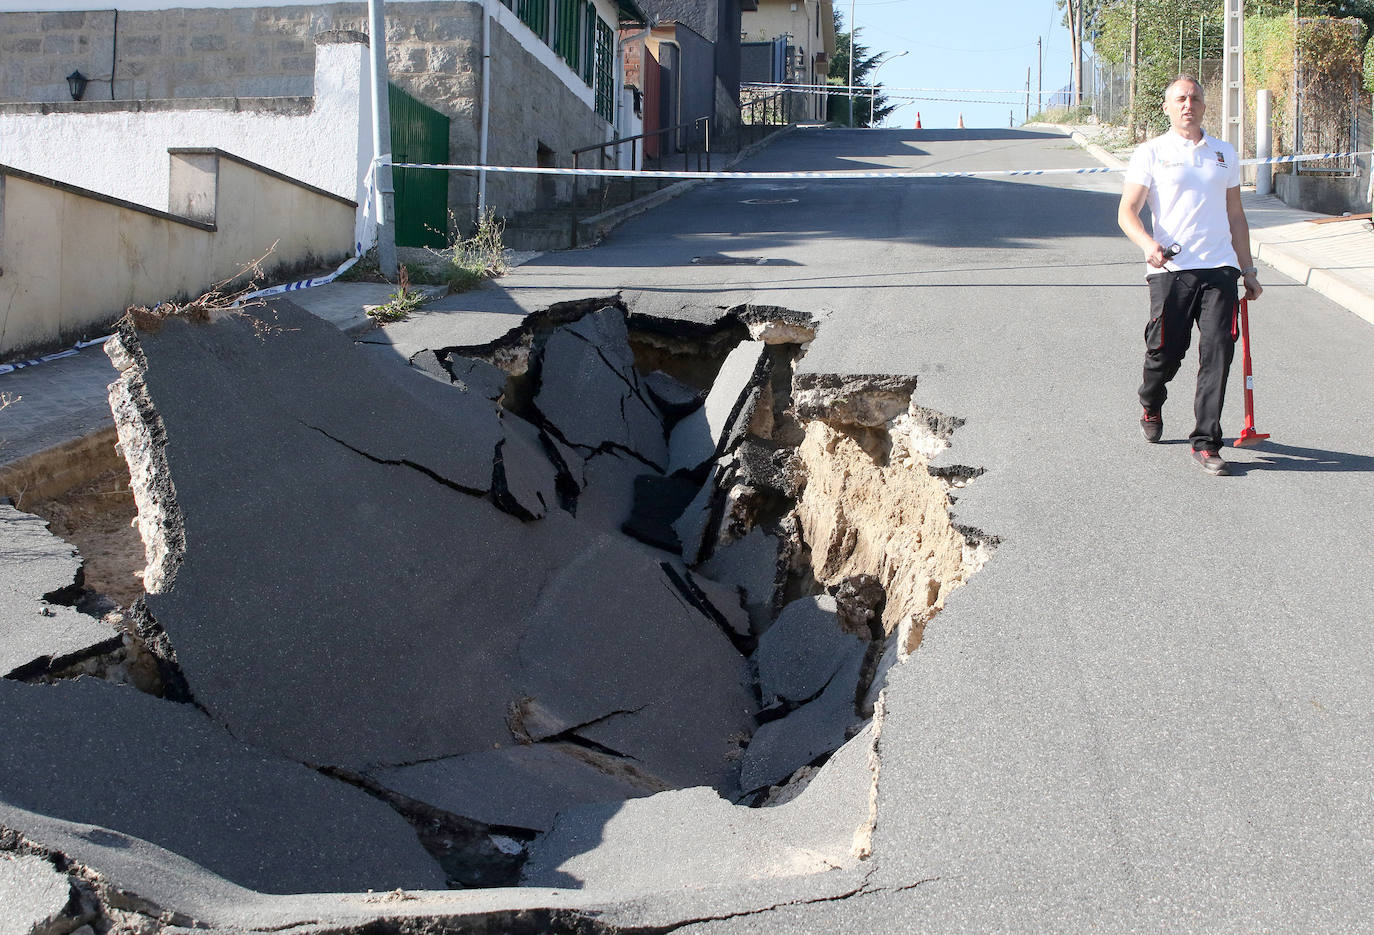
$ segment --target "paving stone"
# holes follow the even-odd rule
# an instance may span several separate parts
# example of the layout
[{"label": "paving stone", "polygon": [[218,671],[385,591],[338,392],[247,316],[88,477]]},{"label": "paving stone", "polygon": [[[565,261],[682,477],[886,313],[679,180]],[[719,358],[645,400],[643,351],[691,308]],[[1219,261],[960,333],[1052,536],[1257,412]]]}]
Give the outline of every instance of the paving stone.
[{"label": "paving stone", "polygon": [[622,312],[609,307],[554,330],[545,343],[542,354],[541,385],[533,404],[566,442],[590,452],[612,447],[631,453],[660,470],[667,464],[667,447],[662,417],[643,389],[630,350]]},{"label": "paving stone", "polygon": [[[0,745],[0,800],[14,807],[131,836],[168,849],[237,884],[272,894],[443,887],[444,874],[420,845],[411,826],[387,806],[362,791],[300,765],[244,745],[191,706],[160,700],[121,686],[85,679],[42,686],[0,681],[0,720],[7,725],[4,745]],[[99,765],[87,758],[98,750]]]},{"label": "paving stone", "polygon": [[644,377],[644,384],[651,397],[669,422],[675,422],[701,406],[704,399],[704,393],[660,370],[655,370]]},{"label": "paving stone", "polygon": [[759,635],[772,622],[774,611],[774,601],[782,582],[779,566],[779,540],[757,526],[743,538],[718,549],[712,557],[693,570],[717,582],[742,589],[753,632]]},{"label": "paving stone", "polygon": [[73,924],[64,921],[71,892],[71,884],[66,874],[58,872],[49,860],[34,855],[0,853],[0,935],[31,935],[35,933],[66,932]]},{"label": "paving stone", "polygon": [[371,777],[387,788],[454,814],[490,825],[515,827],[541,831],[551,828],[556,814],[573,807],[593,803],[611,803],[650,794],[658,789],[633,780],[625,769],[613,774],[592,764],[610,759],[566,743],[538,743],[512,746],[375,772]]},{"label": "paving stone", "polygon": [[676,424],[669,438],[669,460],[667,472],[694,471],[729,449],[729,443],[742,432],[752,414],[752,408],[745,406],[750,397],[757,403],[760,397],[757,393],[750,393],[766,381],[768,376],[767,345],[758,341],[746,341],[741,343],[726,357],[703,405]]},{"label": "paving stone", "polygon": [[[619,537],[606,536],[583,542],[566,564],[551,574],[519,645],[521,667],[516,679],[523,706],[532,715],[525,724],[531,740],[572,732],[638,761],[640,768],[671,785],[733,786],[738,740],[752,731],[754,704],[747,663],[718,627],[677,591],[649,549]],[[586,581],[599,579],[602,587],[588,589]]]},{"label": "paving stone", "polygon": [[81,565],[76,549],[50,532],[46,521],[0,502],[0,582],[0,676],[8,675],[44,660],[58,660],[116,648],[121,636],[108,624],[67,606],[47,601],[43,596],[74,587]]},{"label": "paving stone", "polygon": [[794,600],[785,607],[771,627],[760,637],[755,656],[764,706],[781,701],[797,703],[817,696],[854,654],[862,656],[867,652],[869,641],[844,631],[836,615],[837,607],[835,599],[827,594]]},{"label": "paving stone", "polygon": [[740,789],[747,793],[784,782],[797,770],[824,754],[837,749],[845,743],[849,730],[861,722],[856,710],[856,695],[864,664],[864,653],[854,653],[847,657],[820,696],[792,711],[782,718],[761,725],[752,737],[741,764]]}]

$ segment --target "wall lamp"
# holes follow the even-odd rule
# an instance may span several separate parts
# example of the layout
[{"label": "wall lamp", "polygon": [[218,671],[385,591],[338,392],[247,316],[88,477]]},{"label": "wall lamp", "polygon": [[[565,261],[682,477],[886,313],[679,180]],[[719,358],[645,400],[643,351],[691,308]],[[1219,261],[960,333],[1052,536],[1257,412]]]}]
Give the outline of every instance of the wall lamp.
[{"label": "wall lamp", "polygon": [[89,79],[78,70],[74,71],[66,77],[71,97],[73,101],[81,101],[83,97],[89,81]]}]

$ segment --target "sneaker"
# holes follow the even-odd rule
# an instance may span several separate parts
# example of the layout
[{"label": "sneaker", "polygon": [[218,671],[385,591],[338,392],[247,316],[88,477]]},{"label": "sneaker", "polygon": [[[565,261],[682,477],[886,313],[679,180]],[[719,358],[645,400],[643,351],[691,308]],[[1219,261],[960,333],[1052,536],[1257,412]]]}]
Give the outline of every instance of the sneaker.
[{"label": "sneaker", "polygon": [[1218,452],[1201,449],[1193,449],[1192,454],[1193,459],[1199,463],[1208,474],[1216,476],[1228,474],[1226,462],[1221,458]]},{"label": "sneaker", "polygon": [[1158,411],[1152,411],[1144,408],[1140,424],[1142,432],[1146,441],[1153,444],[1159,442],[1163,429],[1162,414]]}]

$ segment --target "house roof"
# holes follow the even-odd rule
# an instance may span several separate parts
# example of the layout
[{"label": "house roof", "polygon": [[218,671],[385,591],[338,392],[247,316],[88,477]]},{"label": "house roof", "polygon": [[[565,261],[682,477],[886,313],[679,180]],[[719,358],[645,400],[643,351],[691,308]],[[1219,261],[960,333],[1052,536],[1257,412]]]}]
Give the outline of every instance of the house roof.
[{"label": "house roof", "polygon": [[647,16],[634,0],[617,0],[621,24],[632,23],[640,25],[648,25],[649,21]]}]

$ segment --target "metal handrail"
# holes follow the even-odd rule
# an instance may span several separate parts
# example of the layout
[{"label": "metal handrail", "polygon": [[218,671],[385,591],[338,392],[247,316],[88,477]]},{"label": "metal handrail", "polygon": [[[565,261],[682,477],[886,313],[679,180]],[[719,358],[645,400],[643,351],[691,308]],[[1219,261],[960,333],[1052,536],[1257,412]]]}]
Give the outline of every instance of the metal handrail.
[{"label": "metal handrail", "polygon": [[[609,141],[572,150],[574,169],[580,168],[580,157],[583,153],[600,150],[604,161],[604,151],[609,147],[665,134],[704,123],[705,153],[709,169],[710,149],[710,116],[706,115],[677,125],[627,137],[613,139]],[[580,221],[577,203],[579,196],[580,177],[574,175],[573,180],[571,223],[571,242],[574,247],[578,245],[578,226]],[[635,201],[636,176],[629,176],[630,200]],[[683,153],[683,172],[689,169],[689,154],[684,148]],[[696,152],[698,173],[702,170],[702,150]]]}]

